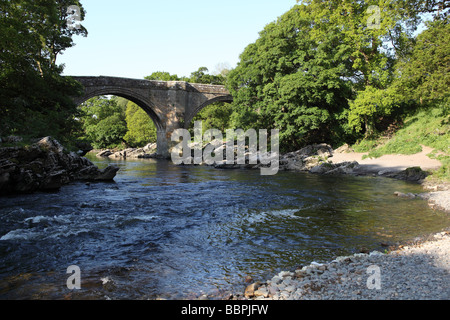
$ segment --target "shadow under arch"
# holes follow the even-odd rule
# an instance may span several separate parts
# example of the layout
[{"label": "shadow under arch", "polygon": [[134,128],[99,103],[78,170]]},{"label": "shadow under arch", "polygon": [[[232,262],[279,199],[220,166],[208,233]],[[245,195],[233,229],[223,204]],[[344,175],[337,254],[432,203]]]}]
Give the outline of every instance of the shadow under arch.
[{"label": "shadow under arch", "polygon": [[233,97],[230,95],[225,95],[223,96],[219,96],[211,99],[205,102],[194,109],[193,110],[190,114],[186,116],[184,126],[185,129],[189,129],[189,127],[191,123],[194,118],[201,110],[214,103],[219,102],[225,102],[229,103],[233,102]]},{"label": "shadow under arch", "polygon": [[112,95],[121,97],[133,102],[145,111],[149,116],[152,120],[156,127],[157,131],[161,131],[165,129],[162,121],[153,109],[154,106],[149,105],[146,101],[146,99],[135,92],[122,88],[107,87],[109,88],[104,88],[90,92],[74,99],[76,104],[79,106],[84,102],[92,98],[97,96]]}]

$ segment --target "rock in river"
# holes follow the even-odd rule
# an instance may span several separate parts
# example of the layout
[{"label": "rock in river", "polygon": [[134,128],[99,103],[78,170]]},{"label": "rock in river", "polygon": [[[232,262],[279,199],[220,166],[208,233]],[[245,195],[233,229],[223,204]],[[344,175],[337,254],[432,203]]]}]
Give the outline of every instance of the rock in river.
[{"label": "rock in river", "polygon": [[108,181],[113,180],[119,168],[115,166],[110,166],[101,170],[90,161],[73,152],[69,152],[56,140],[50,137],[45,137],[28,146],[6,147],[0,147],[0,195],[19,193],[29,193],[37,191],[44,191],[57,189],[64,185],[73,181]]}]

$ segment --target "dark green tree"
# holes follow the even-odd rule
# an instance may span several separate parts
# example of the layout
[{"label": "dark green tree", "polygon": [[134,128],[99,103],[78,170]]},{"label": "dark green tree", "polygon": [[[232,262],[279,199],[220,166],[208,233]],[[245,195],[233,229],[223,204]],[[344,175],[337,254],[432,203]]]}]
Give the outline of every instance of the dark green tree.
[{"label": "dark green tree", "polygon": [[122,108],[118,103],[116,98],[107,99],[109,98],[101,96],[87,100],[80,108],[82,113],[80,120],[84,134],[83,139],[90,142],[94,148],[111,148],[120,147],[124,141],[124,137],[127,132],[127,127],[124,110]]},{"label": "dark green tree", "polygon": [[393,0],[360,1],[356,0],[303,0],[302,3],[307,5],[314,14],[312,22],[314,26],[312,31],[315,37],[320,41],[329,37],[328,31],[331,25],[339,29],[343,36],[342,41],[350,50],[349,58],[352,63],[353,73],[352,79],[354,83],[353,87],[357,94],[349,102],[349,125],[357,132],[364,132],[367,137],[376,132],[376,124],[402,107],[402,98],[396,88],[391,85],[395,78],[394,73],[396,62],[402,59],[406,59],[411,52],[414,41],[414,33],[422,19],[422,14],[431,13],[437,18],[445,15],[449,6],[447,1],[411,0],[413,1]]},{"label": "dark green tree", "polygon": [[147,80],[151,80],[170,81],[182,81],[182,78],[180,78],[176,75],[172,75],[168,72],[163,72],[159,71],[157,72],[153,72],[150,76],[146,76],[145,79]]},{"label": "dark green tree", "polygon": [[352,67],[350,59],[351,48],[342,40],[343,35],[338,28],[328,25],[324,26],[326,36],[319,38],[313,33],[314,21],[314,14],[309,6],[297,5],[274,22],[267,25],[255,43],[249,45],[241,55],[239,65],[228,74],[228,86],[233,96],[234,112],[232,116],[234,127],[262,129],[280,129],[280,146],[284,151],[298,148],[308,143],[340,140],[346,131],[346,121],[345,116],[348,109],[348,99],[352,98]]},{"label": "dark green tree", "polygon": [[215,85],[223,85],[225,81],[225,77],[221,74],[216,75],[212,75],[208,73],[209,69],[205,67],[201,67],[196,71],[192,72],[189,79],[185,80],[192,83],[210,84]]},{"label": "dark green tree", "polygon": [[63,68],[55,63],[58,54],[73,46],[72,36],[77,35],[87,36],[87,32],[81,25],[75,28],[68,24],[68,6],[75,5],[79,8],[79,21],[83,20],[85,12],[80,2],[63,0],[54,1],[48,0],[33,1],[29,0],[0,0],[0,118],[2,125],[0,129],[0,135],[16,134],[35,137],[45,135],[52,135],[63,139],[68,137],[77,125],[74,119],[78,110],[70,97],[79,94],[81,90],[81,86],[73,80],[61,76]]},{"label": "dark green tree", "polygon": [[395,84],[396,89],[400,92],[406,101],[413,101],[417,104],[423,105],[442,101],[449,97],[450,79],[450,29],[449,18],[444,19],[439,19],[427,23],[427,29],[418,35],[412,54],[399,62],[397,69],[398,78]]}]

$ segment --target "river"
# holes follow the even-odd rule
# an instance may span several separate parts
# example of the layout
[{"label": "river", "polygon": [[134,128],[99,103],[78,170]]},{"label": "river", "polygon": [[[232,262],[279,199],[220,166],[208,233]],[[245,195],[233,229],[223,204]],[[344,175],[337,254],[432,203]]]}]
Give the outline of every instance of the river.
[{"label": "river", "polygon": [[[398,198],[393,195],[394,191],[422,193],[420,185],[386,178],[314,175],[305,173],[281,172],[274,176],[261,176],[259,170],[221,170],[205,166],[175,166],[170,161],[157,160],[116,161],[92,159],[101,168],[112,162],[121,167],[113,183],[74,183],[63,187],[57,192],[5,197],[0,198],[0,299],[173,299],[194,298],[203,293],[220,297],[228,292],[243,291],[245,277],[263,281],[281,270],[290,270],[313,261],[326,262],[338,256],[356,253],[362,248],[385,251],[382,245],[411,240],[418,236],[440,231],[450,225],[449,214],[431,210],[425,201]],[[80,271],[81,290],[67,289],[67,267],[77,265]]]}]

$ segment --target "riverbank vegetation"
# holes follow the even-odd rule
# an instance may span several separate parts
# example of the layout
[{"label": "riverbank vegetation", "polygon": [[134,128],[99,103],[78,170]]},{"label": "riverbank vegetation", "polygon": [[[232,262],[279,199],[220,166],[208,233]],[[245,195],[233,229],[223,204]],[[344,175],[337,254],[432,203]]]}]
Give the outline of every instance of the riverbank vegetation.
[{"label": "riverbank vegetation", "polygon": [[71,15],[67,8],[72,5],[78,6],[80,20],[84,20],[85,12],[80,1],[64,0],[53,1],[49,0],[36,1],[24,0],[0,0],[0,23],[0,137],[11,135],[18,135],[27,138],[41,137],[51,135],[67,143],[77,126],[75,119],[78,114],[78,109],[70,97],[79,94],[82,89],[81,85],[73,79],[61,76],[64,67],[56,64],[57,56],[74,45],[73,35],[87,36],[87,30],[81,26],[73,29],[69,22]]},{"label": "riverbank vegetation", "polygon": [[421,152],[421,144],[435,148],[435,154],[445,165],[436,175],[448,179],[449,129],[450,42],[449,34],[448,5],[440,1],[375,1],[373,7],[358,1],[332,1],[310,0],[303,1],[277,20],[267,25],[255,43],[249,45],[242,54],[237,67],[229,73],[227,84],[234,98],[232,119],[235,126],[245,127],[276,128],[280,130],[280,145],[282,151],[292,151],[305,145],[326,141],[336,147],[346,142],[370,152],[370,156],[378,156],[388,153],[402,153]]},{"label": "riverbank vegetation", "polygon": [[[193,120],[203,120],[204,130],[215,128],[223,131],[228,128],[280,129],[280,151],[287,152],[297,150],[309,144],[326,142],[337,148],[346,142],[359,151],[368,151],[371,158],[390,153],[408,154],[420,151],[421,145],[427,145],[435,149],[432,156],[440,159],[445,166],[434,176],[449,180],[449,134],[450,36],[448,12],[450,7],[446,1],[435,0],[391,1],[340,1],[302,0],[275,21],[268,23],[260,33],[259,38],[244,49],[235,68],[211,74],[205,66],[182,78],[160,70],[144,78],[151,80],[176,81],[226,85],[235,100],[231,104],[221,103],[211,105],[201,111]],[[75,4],[81,8],[81,22],[85,14],[80,1],[59,0],[55,1],[45,0],[36,4],[31,0],[0,1],[2,7],[0,27],[1,54],[0,87],[0,136],[17,135],[35,137],[51,135],[69,144],[79,141],[91,143],[95,148],[126,147],[139,147],[156,140],[156,128],[145,112],[133,103],[119,97],[96,97],[79,106],[74,106],[69,97],[80,91],[79,84],[67,77],[61,77],[63,66],[56,65],[56,56],[73,45],[73,35],[87,36],[87,30],[82,27],[69,28],[67,6]]]},{"label": "riverbank vegetation", "polygon": [[405,117],[402,124],[399,124],[400,129],[391,135],[389,131],[384,132],[377,135],[360,141],[353,146],[354,150],[358,152],[368,152],[367,157],[376,158],[388,154],[399,154],[410,155],[422,152],[422,146],[427,146],[434,149],[432,153],[428,155],[430,158],[437,159],[443,163],[443,167],[433,174],[434,178],[450,181],[450,142],[450,117],[445,107],[439,105],[437,106],[419,110],[411,115]]}]

